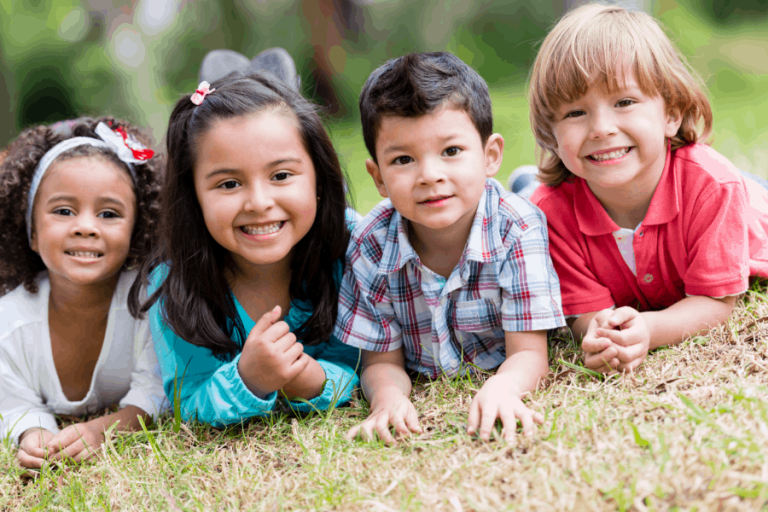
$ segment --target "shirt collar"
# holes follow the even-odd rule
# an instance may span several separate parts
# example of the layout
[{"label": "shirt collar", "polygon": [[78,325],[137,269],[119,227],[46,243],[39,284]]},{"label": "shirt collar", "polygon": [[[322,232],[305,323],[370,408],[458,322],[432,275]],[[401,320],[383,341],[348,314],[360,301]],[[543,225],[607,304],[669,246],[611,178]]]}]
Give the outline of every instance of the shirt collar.
[{"label": "shirt collar", "polygon": [[[588,236],[598,236],[612,233],[621,228],[612,220],[600,202],[594,195],[584,179],[576,177],[574,181],[575,188],[574,195],[574,206],[576,218],[581,232]],[[668,144],[664,169],[655,190],[647,213],[642,222],[643,225],[657,225],[664,224],[672,220],[679,213],[678,190],[678,183],[675,175],[672,171],[672,160],[671,145]]]},{"label": "shirt collar", "polygon": [[[492,221],[498,210],[500,197],[493,180],[488,179],[478,205],[464,250],[458,265],[463,271],[466,260],[484,263],[502,260],[505,254],[503,243],[497,229],[492,229]],[[378,273],[385,274],[396,272],[403,268],[408,261],[419,259],[408,238],[408,221],[394,209],[389,225]]]}]

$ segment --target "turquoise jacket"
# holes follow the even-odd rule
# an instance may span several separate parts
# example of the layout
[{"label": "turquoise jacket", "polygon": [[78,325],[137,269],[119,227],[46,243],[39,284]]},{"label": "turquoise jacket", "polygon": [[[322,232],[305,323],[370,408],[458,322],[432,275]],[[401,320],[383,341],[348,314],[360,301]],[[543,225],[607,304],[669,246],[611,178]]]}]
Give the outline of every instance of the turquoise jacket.
[{"label": "turquoise jacket", "polygon": [[[261,399],[253,394],[245,385],[237,369],[240,354],[230,361],[223,361],[214,357],[210,350],[190,344],[173,333],[172,329],[162,319],[161,304],[158,300],[149,311],[150,326],[158,359],[161,367],[164,391],[174,407],[176,382],[181,386],[179,392],[181,416],[186,422],[193,419],[219,427],[240,422],[252,417],[268,415],[276,406],[277,391]],[[305,346],[304,352],[316,359],[324,370],[327,379],[323,390],[319,396],[306,402],[289,402],[292,409],[299,411],[324,410],[334,405],[340,405],[350,400],[352,390],[360,383],[356,370],[360,367],[360,350],[340,343],[334,336],[327,341],[315,346]],[[284,319],[288,324],[292,333],[311,317],[311,305],[301,301],[292,301],[290,309]],[[149,296],[155,291],[167,274],[167,267],[163,265],[152,274],[148,291]],[[248,334],[256,322],[250,318],[240,303],[234,298],[238,314]],[[343,270],[343,261],[337,261],[334,270],[334,280],[338,290]]]}]

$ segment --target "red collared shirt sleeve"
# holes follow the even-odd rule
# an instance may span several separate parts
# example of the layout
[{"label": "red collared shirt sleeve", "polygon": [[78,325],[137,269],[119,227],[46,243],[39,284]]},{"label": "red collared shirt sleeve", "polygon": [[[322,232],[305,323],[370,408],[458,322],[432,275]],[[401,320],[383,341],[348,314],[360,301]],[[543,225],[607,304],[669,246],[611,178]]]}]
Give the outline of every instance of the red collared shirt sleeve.
[{"label": "red collared shirt sleeve", "polygon": [[590,257],[585,235],[580,231],[573,206],[573,195],[557,189],[568,185],[562,185],[553,190],[541,185],[530,199],[546,214],[549,234],[551,257],[560,282],[563,312],[565,316],[577,315],[602,310],[615,305],[609,288],[600,283],[597,277],[590,268]]},{"label": "red collared shirt sleeve", "polygon": [[714,297],[721,297],[742,293],[748,288],[749,262],[748,226],[745,217],[747,206],[746,192],[742,183],[733,181],[713,184],[712,190],[702,194],[697,198],[688,228],[686,244],[689,263],[684,279],[686,294]]}]

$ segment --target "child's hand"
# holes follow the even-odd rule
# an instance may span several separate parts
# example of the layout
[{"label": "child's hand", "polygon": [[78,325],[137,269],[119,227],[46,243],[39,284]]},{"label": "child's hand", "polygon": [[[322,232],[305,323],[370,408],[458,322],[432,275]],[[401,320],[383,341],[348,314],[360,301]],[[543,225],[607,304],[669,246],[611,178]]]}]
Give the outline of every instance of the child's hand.
[{"label": "child's hand", "polygon": [[609,339],[614,345],[617,351],[617,357],[620,362],[615,368],[619,371],[634,371],[645,359],[649,349],[651,336],[649,328],[643,316],[636,310],[630,307],[623,307],[616,310],[604,320],[597,330],[597,337]]},{"label": "child's hand", "polygon": [[588,325],[587,331],[582,340],[582,349],[584,352],[584,363],[587,368],[603,373],[609,373],[617,368],[622,363],[618,358],[618,349],[609,338],[603,336],[600,330],[601,326],[605,330],[610,328],[606,322],[615,312],[613,309],[604,309],[593,316]]},{"label": "child's hand", "polygon": [[18,451],[16,457],[21,466],[30,469],[40,469],[45,461],[47,455],[45,449],[46,444],[54,437],[53,433],[47,430],[40,428],[32,428],[25,431],[21,436]]},{"label": "child's hand", "polygon": [[98,449],[103,443],[105,438],[103,429],[99,425],[95,425],[90,423],[79,423],[65,428],[49,440],[46,445],[48,452],[48,461],[71,461],[79,463],[98,453]]},{"label": "child's hand", "polygon": [[474,398],[471,404],[469,412],[467,434],[472,435],[479,429],[479,437],[488,442],[497,417],[501,419],[503,426],[504,441],[511,443],[515,440],[518,418],[522,424],[524,435],[528,436],[533,435],[534,423],[542,424],[544,420],[543,415],[530,410],[522,401],[512,373],[499,373],[489,378]]},{"label": "child's hand", "polygon": [[406,436],[412,433],[422,433],[422,429],[419,423],[417,413],[411,401],[405,396],[401,390],[393,386],[377,391],[370,416],[362,423],[350,429],[345,438],[350,441],[360,435],[368,441],[374,440],[374,432],[387,444],[393,444],[397,442],[389,430],[390,425],[394,427],[396,434]]},{"label": "child's hand", "polygon": [[263,315],[252,329],[246,340],[238,366],[238,370],[244,382],[251,392],[262,398],[271,393],[280,389],[290,382],[306,368],[311,359],[308,355],[303,353],[303,345],[297,341],[296,336],[290,332],[288,324],[283,321],[275,322],[280,315],[280,307],[276,306],[273,310]]}]

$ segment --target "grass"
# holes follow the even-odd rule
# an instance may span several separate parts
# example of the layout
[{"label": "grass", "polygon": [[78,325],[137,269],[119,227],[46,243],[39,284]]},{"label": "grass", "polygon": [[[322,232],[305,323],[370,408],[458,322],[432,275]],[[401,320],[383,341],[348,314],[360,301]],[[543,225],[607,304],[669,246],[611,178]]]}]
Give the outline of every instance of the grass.
[{"label": "grass", "polygon": [[465,435],[468,405],[483,379],[458,378],[416,383],[413,396],[425,433],[390,448],[379,443],[345,442],[343,433],[367,415],[367,403],[358,397],[346,408],[301,417],[282,413],[223,430],[187,423],[175,434],[172,412],[140,433],[115,435],[103,446],[102,457],[79,468],[50,468],[35,480],[21,480],[10,445],[0,445],[0,465],[8,469],[0,475],[0,510],[130,510],[157,509],[180,510],[436,510],[455,511],[538,510],[756,510],[768,504],[768,325],[762,320],[768,313],[765,289],[755,288],[745,296],[728,324],[674,347],[655,351],[635,375],[597,376],[582,367],[576,344],[567,338],[554,338],[550,351],[551,372],[546,383],[528,399],[531,406],[547,417],[532,439],[520,438],[515,446],[498,440],[485,443]]}]

